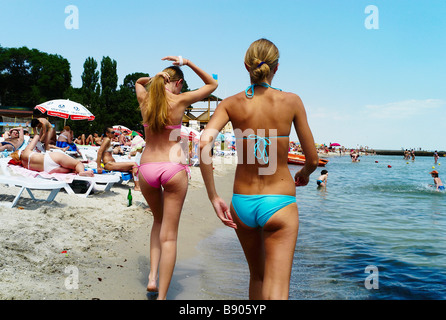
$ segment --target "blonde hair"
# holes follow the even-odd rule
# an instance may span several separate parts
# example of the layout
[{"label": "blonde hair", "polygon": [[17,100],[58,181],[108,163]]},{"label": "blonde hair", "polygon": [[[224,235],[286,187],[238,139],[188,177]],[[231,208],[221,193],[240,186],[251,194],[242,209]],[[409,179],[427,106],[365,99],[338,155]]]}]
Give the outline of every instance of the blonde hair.
[{"label": "blonde hair", "polygon": [[249,70],[251,81],[255,84],[259,84],[268,78],[272,70],[274,70],[278,64],[279,55],[279,51],[277,47],[270,41],[266,39],[262,38],[252,43],[248,49],[245,55],[245,63]]},{"label": "blonde hair", "polygon": [[21,153],[20,155],[21,151],[19,154],[19,150],[17,150],[13,152],[10,155],[10,156],[13,160],[17,162],[21,162]]},{"label": "blonde hair", "polygon": [[[166,92],[165,85],[165,80],[163,76],[158,75],[151,79],[148,85],[148,93],[142,103],[145,106],[143,116],[143,124],[147,125],[153,132],[160,133],[164,130],[165,126],[169,124],[169,103]],[[170,82],[174,82],[184,78],[183,73],[179,67],[175,66],[172,66],[162,70],[170,75]]]}]

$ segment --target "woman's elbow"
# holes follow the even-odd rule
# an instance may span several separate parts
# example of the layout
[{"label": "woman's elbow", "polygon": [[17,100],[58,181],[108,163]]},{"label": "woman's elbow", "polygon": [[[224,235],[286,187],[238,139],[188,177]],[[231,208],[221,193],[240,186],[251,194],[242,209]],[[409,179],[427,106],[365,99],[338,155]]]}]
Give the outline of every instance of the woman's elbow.
[{"label": "woman's elbow", "polygon": [[317,168],[319,163],[319,159],[316,155],[316,157],[311,157],[308,159],[306,159],[305,166],[306,166],[308,171],[310,172],[314,172]]}]

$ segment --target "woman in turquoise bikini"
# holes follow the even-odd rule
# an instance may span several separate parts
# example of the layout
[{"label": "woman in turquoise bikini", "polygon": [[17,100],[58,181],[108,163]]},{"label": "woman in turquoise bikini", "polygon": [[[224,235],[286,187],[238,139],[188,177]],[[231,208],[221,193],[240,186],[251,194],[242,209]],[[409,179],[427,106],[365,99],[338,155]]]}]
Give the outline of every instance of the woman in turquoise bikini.
[{"label": "woman in turquoise bikini", "polygon": [[[295,186],[303,186],[308,184],[310,174],[317,168],[318,158],[312,134],[308,124],[305,109],[299,97],[292,93],[287,93],[272,87],[271,82],[278,68],[279,51],[273,43],[265,39],[260,39],[251,44],[245,56],[245,65],[250,75],[251,83],[247,90],[226,99],[220,103],[202,135],[200,144],[201,154],[200,167],[210,200],[218,216],[226,226],[235,228],[246,257],[250,271],[249,298],[254,299],[288,299],[292,263],[298,231],[298,212],[295,195]],[[238,165],[236,169],[231,208],[218,196],[213,179],[212,161],[208,152],[218,133],[231,120],[237,140]],[[290,131],[293,123],[306,157],[306,163],[293,179],[287,164]]]}]

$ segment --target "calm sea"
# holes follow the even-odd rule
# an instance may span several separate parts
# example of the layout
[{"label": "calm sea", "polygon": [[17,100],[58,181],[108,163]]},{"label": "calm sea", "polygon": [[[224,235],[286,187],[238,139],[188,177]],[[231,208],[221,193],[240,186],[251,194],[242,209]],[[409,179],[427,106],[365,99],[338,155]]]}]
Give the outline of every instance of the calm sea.
[{"label": "calm sea", "polygon": [[[407,161],[399,156],[362,156],[359,163],[352,163],[349,156],[330,158],[329,164],[325,168],[319,168],[312,174],[309,186],[296,188],[300,219],[300,225],[291,280],[290,299],[446,299],[446,192],[436,192],[430,185],[434,183],[429,173],[434,165],[434,157],[421,157]],[[244,256],[235,234],[230,228],[220,229],[212,236],[199,244],[201,255],[199,261],[204,271],[200,281],[203,288],[201,294],[203,299],[247,299],[249,272]],[[322,169],[329,170],[328,185],[326,189],[317,189],[316,181]],[[446,183],[446,158],[442,158],[435,167],[440,173],[440,178]],[[301,167],[290,165],[290,170],[293,174]]]}]

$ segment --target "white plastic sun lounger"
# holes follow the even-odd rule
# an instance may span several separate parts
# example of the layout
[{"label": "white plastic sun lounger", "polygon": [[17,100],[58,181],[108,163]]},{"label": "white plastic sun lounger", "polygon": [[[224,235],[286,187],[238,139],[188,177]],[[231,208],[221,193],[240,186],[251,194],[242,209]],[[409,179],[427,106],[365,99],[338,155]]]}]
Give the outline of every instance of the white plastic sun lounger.
[{"label": "white plastic sun lounger", "polygon": [[89,196],[92,190],[100,190],[106,192],[110,190],[113,185],[121,181],[120,175],[112,174],[95,174],[94,177],[80,176],[76,175],[74,179],[76,181],[86,181],[89,183],[89,187],[85,193],[75,193],[68,183],[64,188],[66,192],[77,196],[85,198]]},{"label": "white plastic sun lounger", "polygon": [[[45,179],[35,178],[28,178],[17,176],[10,176],[0,175],[0,183],[5,184],[11,186],[19,187],[20,189],[18,193],[12,202],[0,202],[0,206],[5,206],[11,208],[15,206],[22,195],[22,194],[25,189],[33,200],[43,200],[49,202],[53,201],[60,190],[61,189],[67,186],[67,182],[58,181],[54,181]],[[37,199],[33,194],[31,190],[46,190],[51,191],[47,199]]]}]

